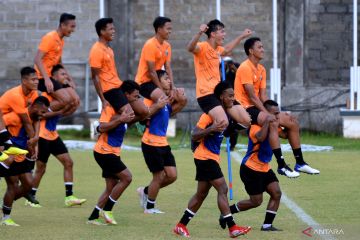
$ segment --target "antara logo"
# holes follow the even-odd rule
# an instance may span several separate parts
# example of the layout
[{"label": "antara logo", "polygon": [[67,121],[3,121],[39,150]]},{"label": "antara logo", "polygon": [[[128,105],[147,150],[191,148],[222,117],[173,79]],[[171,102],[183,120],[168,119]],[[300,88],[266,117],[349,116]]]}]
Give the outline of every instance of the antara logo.
[{"label": "antara logo", "polygon": [[309,227],[302,231],[303,234],[308,236],[309,237],[313,237],[313,235],[344,235],[344,233],[343,229],[333,228],[321,228],[315,229],[311,227]]}]

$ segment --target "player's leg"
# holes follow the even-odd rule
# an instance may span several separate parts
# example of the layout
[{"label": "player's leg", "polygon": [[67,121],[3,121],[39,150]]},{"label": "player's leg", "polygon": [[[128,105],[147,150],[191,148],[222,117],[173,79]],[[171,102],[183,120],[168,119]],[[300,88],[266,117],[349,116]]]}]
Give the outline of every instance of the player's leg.
[{"label": "player's leg", "polygon": [[221,105],[221,102],[216,98],[214,94],[210,94],[199,98],[197,100],[199,105],[203,112],[210,115],[213,120],[213,122],[223,122],[227,128],[229,123],[228,118],[226,115],[225,111]]},{"label": "player's leg", "polygon": [[149,214],[165,213],[157,209],[155,209],[156,199],[160,189],[165,176],[164,169],[160,171],[152,172],[152,179],[149,185],[143,189],[146,191],[145,189],[147,188],[147,199],[145,208],[144,213]]},{"label": "player's leg", "polygon": [[318,174],[321,172],[320,171],[311,167],[304,161],[302,152],[301,148],[300,137],[300,129],[299,124],[295,116],[285,112],[281,112],[279,115],[280,119],[280,126],[284,127],[286,129],[288,137],[289,144],[291,145],[295,159],[296,159],[295,171],[300,172],[302,172],[310,174]]},{"label": "player's leg", "polygon": [[7,186],[7,187],[6,191],[4,195],[2,208],[3,216],[1,220],[1,225],[20,226],[14,222],[11,218],[10,216],[12,209],[12,207],[16,193],[17,192],[19,187],[18,182],[18,176],[6,176],[5,179]]},{"label": "player's leg", "polygon": [[233,120],[245,128],[248,128],[251,124],[251,120],[250,116],[244,108],[239,104],[234,104],[232,107],[232,108],[227,109],[227,113],[230,115]]}]

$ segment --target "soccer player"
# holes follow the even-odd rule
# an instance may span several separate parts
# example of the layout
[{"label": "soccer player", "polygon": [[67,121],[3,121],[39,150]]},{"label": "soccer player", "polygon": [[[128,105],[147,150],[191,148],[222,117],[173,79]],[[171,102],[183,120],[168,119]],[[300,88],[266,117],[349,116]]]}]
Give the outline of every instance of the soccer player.
[{"label": "soccer player", "polygon": [[148,114],[148,110],[142,101],[139,99],[133,100],[130,104],[121,89],[122,81],[119,77],[116,68],[114,56],[114,53],[109,44],[114,38],[115,34],[115,29],[112,18],[100,18],[95,24],[96,31],[99,37],[98,41],[91,48],[89,56],[89,62],[91,69],[93,82],[98,95],[101,100],[103,109],[110,105],[116,112],[120,113],[124,111],[130,113],[134,110],[136,115],[132,120],[132,122],[145,119]]},{"label": "soccer player", "polygon": [[168,41],[172,30],[172,24],[170,18],[160,16],[155,18],[153,25],[156,35],[146,41],[141,51],[137,74],[135,80],[140,86],[140,93],[142,96],[155,102],[161,97],[165,95],[165,91],[162,87],[156,71],[161,70],[165,70],[167,73],[171,82],[171,90],[168,95],[171,100],[186,102],[186,96],[179,93],[182,91],[176,91],[174,84],[171,63],[171,54],[172,56],[171,46]]},{"label": "soccer player", "polygon": [[[249,135],[248,149],[240,168],[240,176],[245,186],[246,191],[249,195],[250,199],[243,200],[233,204],[230,208],[232,214],[258,207],[262,204],[263,198],[263,193],[266,191],[270,196],[266,211],[265,219],[260,231],[282,231],[279,229],[275,228],[272,224],[280,204],[281,192],[278,180],[269,163],[271,161],[273,153],[269,141],[270,134],[278,137],[287,138],[287,133],[279,128],[279,119],[280,111],[277,103],[271,99],[264,102],[264,107],[267,111],[268,114],[272,114],[275,118],[268,116],[266,118],[261,126],[255,124],[250,126]],[[224,219],[221,215],[219,221],[222,228],[225,229],[226,225]]]},{"label": "soccer player", "polygon": [[[65,199],[65,206],[69,207],[83,204],[87,199],[79,199],[73,195],[73,161],[64,143],[57,132],[56,127],[59,119],[67,110],[63,111],[53,112],[49,112],[45,114],[44,119],[40,123],[40,131],[38,149],[38,157],[36,163],[36,167],[31,194],[34,198],[46,169],[48,160],[51,154],[57,158],[64,168]],[[62,65],[56,65],[52,70],[52,78],[56,81],[63,83],[66,81],[67,75]],[[52,98],[47,93],[42,93],[51,101]],[[31,202],[27,202],[30,206],[34,206]],[[41,205],[36,205],[37,207]]]},{"label": "soccer player", "polygon": [[[236,73],[235,86],[235,98],[245,107],[246,111],[250,114],[253,124],[263,125],[265,120],[268,116],[274,119],[273,115],[269,114],[263,104],[268,98],[266,92],[266,70],[260,63],[264,56],[264,48],[260,38],[254,37],[245,41],[244,46],[245,52],[248,57],[244,62],[242,62]],[[304,161],[302,153],[300,141],[299,124],[295,117],[285,112],[280,112],[279,117],[280,126],[286,129],[288,136],[288,140],[293,150],[293,153],[296,160],[295,171],[286,165],[281,151],[279,138],[270,139],[270,143],[278,163],[278,173],[286,176],[290,178],[298,177],[300,172],[304,172],[310,174],[319,174],[320,171],[311,167]]]},{"label": "soccer player", "polygon": [[[245,234],[252,229],[249,227],[241,227],[236,225],[230,211],[227,196],[228,187],[219,165],[220,157],[220,146],[223,139],[223,131],[226,129],[227,125],[225,121],[219,122],[214,122],[210,115],[203,113],[201,117],[192,133],[192,140],[200,143],[196,148],[194,152],[194,160],[196,167],[196,179],[198,182],[197,191],[193,197],[189,201],[188,206],[179,222],[173,230],[175,234],[186,237],[190,237],[189,233],[186,227],[190,220],[193,218],[207,196],[210,189],[213,187],[217,190],[217,201],[219,209],[229,229],[230,238]],[[234,93],[232,87],[226,82],[221,82],[214,88],[214,95],[218,100],[223,108],[226,109],[233,107],[234,97]]]},{"label": "soccer player", "polygon": [[[187,50],[194,54],[194,60],[196,80],[196,97],[199,105],[203,112],[209,115],[216,122],[225,122],[228,126],[228,118],[218,99],[214,95],[214,87],[221,81],[220,76],[220,65],[221,57],[231,54],[232,50],[244,39],[252,34],[251,30],[245,29],[242,34],[223,47],[223,44],[226,33],[224,24],[218,20],[213,20],[206,24],[202,24],[198,33],[197,32],[187,46]],[[250,126],[250,118],[242,106],[240,106],[236,101],[232,108],[225,109],[232,119],[246,128]],[[208,36],[207,40],[199,43],[199,39],[204,33]]]},{"label": "soccer player", "polygon": [[[13,202],[18,199],[24,196],[31,190],[33,178],[31,174],[34,164],[34,159],[28,160],[23,154],[15,157],[14,162],[10,165],[5,178],[7,185],[7,189],[3,199],[3,205],[2,207],[3,215],[0,225],[19,226],[18,224],[13,221],[10,217]],[[4,114],[4,121],[12,136],[11,139],[14,145],[24,150],[29,149],[28,142],[28,136],[25,130],[20,116],[14,111]],[[48,111],[49,106],[49,102],[46,98],[41,96],[35,99],[33,103],[27,108],[27,113],[29,116],[31,122],[38,122],[41,116]],[[18,185],[20,181],[21,185]]]},{"label": "soccer player", "polygon": [[[109,224],[116,225],[117,223],[113,215],[112,209],[119,198],[132,181],[132,176],[129,170],[121,160],[120,155],[121,151],[121,147],[126,130],[126,123],[132,121],[135,113],[123,111],[120,113],[116,112],[113,106],[107,105],[102,110],[98,129],[101,133],[94,148],[94,158],[102,170],[102,177],[105,178],[106,187],[104,192],[100,196],[97,204],[88,219],[87,224],[102,225]],[[138,100],[140,97],[138,84],[133,81],[124,81],[122,85],[122,91],[129,102]],[[100,213],[105,220],[105,224],[99,217]]]},{"label": "soccer player", "polygon": [[[166,102],[156,114],[152,115],[150,119],[147,122],[145,131],[142,138],[142,145],[141,145],[144,158],[148,168],[152,174],[152,179],[149,185],[144,188],[142,187],[137,189],[140,199],[140,204],[144,209],[144,213],[149,214],[165,213],[155,207],[156,198],[161,188],[165,187],[173,183],[177,179],[176,163],[170,147],[167,141],[166,133],[170,117],[180,111],[186,104],[186,98],[184,97],[182,102],[180,101],[174,101],[171,103]],[[168,97],[171,91],[171,79],[165,70],[156,70],[157,76],[160,81],[160,87]],[[146,105],[151,106],[153,101],[145,99]],[[176,88],[176,91],[179,91],[179,94],[184,94],[183,89]]]},{"label": "soccer player", "polygon": [[[51,104],[51,109],[54,111],[60,110],[68,105],[73,105],[75,111],[79,104],[78,97],[71,94],[67,88],[63,88],[63,86],[51,78],[51,71],[54,66],[61,63],[62,52],[64,45],[64,37],[69,37],[75,31],[76,25],[75,16],[68,13],[61,14],[58,28],[54,31],[52,31],[43,36],[39,45],[38,50],[34,59],[35,66],[39,80],[39,85],[38,87],[40,91],[49,93],[54,99]],[[69,85],[73,88],[75,88],[75,83],[68,73]]]}]

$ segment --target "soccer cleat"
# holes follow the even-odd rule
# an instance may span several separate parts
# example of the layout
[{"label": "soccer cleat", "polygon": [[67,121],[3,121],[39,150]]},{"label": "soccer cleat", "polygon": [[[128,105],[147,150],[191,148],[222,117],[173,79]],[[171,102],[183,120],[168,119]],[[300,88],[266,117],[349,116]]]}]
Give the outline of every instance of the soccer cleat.
[{"label": "soccer cleat", "polygon": [[306,164],[301,165],[297,164],[296,164],[294,168],[295,171],[297,172],[301,172],[309,174],[318,174],[321,172],[318,170],[313,168]]},{"label": "soccer cleat", "polygon": [[24,198],[28,201],[34,204],[39,204],[39,201],[35,199],[35,196],[29,193],[25,195]]},{"label": "soccer cleat", "polygon": [[9,157],[6,153],[2,152],[0,152],[0,162],[7,160]]},{"label": "soccer cleat", "polygon": [[283,175],[288,177],[289,178],[295,178],[299,177],[300,174],[297,172],[292,170],[289,166],[285,165],[285,166],[281,168],[277,168],[279,169],[277,170],[280,175]]},{"label": "soccer cleat", "polygon": [[14,227],[20,226],[20,225],[14,222],[11,218],[9,218],[2,220],[0,223],[1,225],[8,226],[16,226]]},{"label": "soccer cleat", "polygon": [[86,203],[86,199],[80,199],[76,197],[73,195],[65,197],[65,206],[69,207],[77,205],[82,205],[85,201]]},{"label": "soccer cleat", "polygon": [[117,223],[113,216],[113,212],[111,211],[101,211],[100,213],[103,218],[105,219],[106,223],[113,224],[111,225],[116,225]]},{"label": "soccer cleat", "polygon": [[219,224],[222,229],[225,229],[226,227],[226,222],[222,214],[220,214],[219,220]]},{"label": "soccer cleat", "polygon": [[102,220],[98,218],[96,219],[88,220],[86,223],[90,225],[104,226],[109,224],[106,223]]},{"label": "soccer cleat", "polygon": [[27,152],[29,151],[25,150],[15,147],[11,146],[13,147],[11,147],[6,150],[2,152],[5,153],[9,155],[25,155],[29,153]]},{"label": "soccer cleat", "polygon": [[143,207],[141,208],[146,209],[147,199],[147,194],[144,193],[144,187],[139,187],[138,189],[137,187],[137,192],[139,197],[140,207]]},{"label": "soccer cleat", "polygon": [[190,237],[190,235],[185,225],[184,225],[180,223],[179,223],[174,227],[173,231],[175,234],[188,238]]},{"label": "soccer cleat", "polygon": [[271,226],[266,228],[262,227],[261,226],[261,231],[283,231],[281,229],[275,228],[275,227],[271,225]]},{"label": "soccer cleat", "polygon": [[230,228],[229,229],[229,234],[231,238],[233,238],[237,237],[241,235],[247,234],[251,229],[251,227],[249,226],[245,227],[235,225]]},{"label": "soccer cleat", "polygon": [[29,206],[33,208],[40,208],[43,207],[39,204],[33,203],[30,201],[26,200],[25,202],[25,206]]},{"label": "soccer cleat", "polygon": [[145,209],[144,212],[146,214],[163,214],[166,213],[160,210],[155,208],[150,208],[152,209]]}]

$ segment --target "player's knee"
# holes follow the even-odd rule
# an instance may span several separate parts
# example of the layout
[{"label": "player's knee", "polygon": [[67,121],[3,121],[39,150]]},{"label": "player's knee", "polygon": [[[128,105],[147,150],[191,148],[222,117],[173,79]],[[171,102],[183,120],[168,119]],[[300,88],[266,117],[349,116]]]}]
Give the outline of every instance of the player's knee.
[{"label": "player's knee", "polygon": [[261,205],[263,201],[263,199],[261,198],[253,198],[252,200],[251,198],[251,202],[255,208],[256,207],[257,207]]},{"label": "player's knee", "polygon": [[281,190],[279,189],[273,192],[275,193],[272,194],[272,198],[275,200],[276,200],[280,201],[282,194]]},{"label": "player's knee", "polygon": [[171,183],[175,182],[177,179],[177,177],[176,172],[175,174],[171,174],[167,175],[168,181]]},{"label": "player's knee", "polygon": [[196,198],[201,201],[204,201],[208,194],[208,192],[197,192],[196,194]]},{"label": "player's knee", "polygon": [[121,180],[121,182],[122,182],[127,186],[131,184],[132,180],[132,174],[130,173],[126,174]]},{"label": "player's knee", "polygon": [[67,159],[64,163],[64,168],[67,169],[72,169],[73,167],[73,160],[69,158],[70,159]]},{"label": "player's knee", "polygon": [[46,165],[44,164],[42,165],[38,165],[37,164],[36,169],[35,171],[37,175],[41,175],[41,176],[45,174],[46,170]]}]

